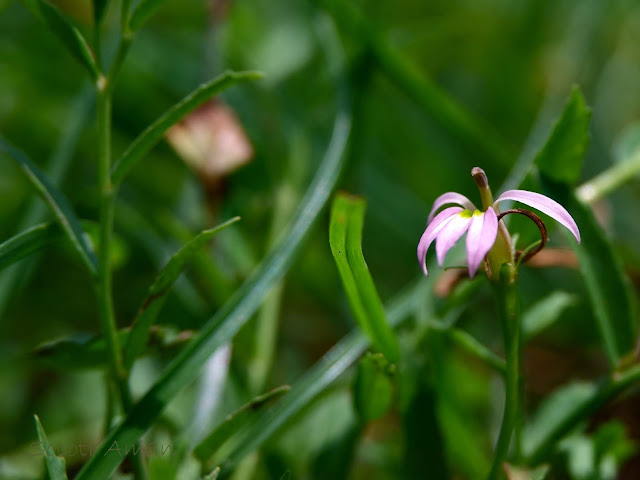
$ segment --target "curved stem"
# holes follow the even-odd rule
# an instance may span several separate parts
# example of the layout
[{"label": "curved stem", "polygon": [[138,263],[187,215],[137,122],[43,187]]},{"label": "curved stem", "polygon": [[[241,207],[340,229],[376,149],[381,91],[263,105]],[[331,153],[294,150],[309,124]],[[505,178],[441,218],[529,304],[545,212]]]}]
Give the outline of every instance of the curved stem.
[{"label": "curved stem", "polygon": [[502,466],[507,456],[519,409],[520,385],[520,319],[519,298],[517,290],[517,272],[512,264],[504,264],[501,270],[499,282],[495,284],[499,316],[504,339],[506,366],[505,384],[506,396],[502,423],[497,443],[492,466],[488,476],[488,480],[495,480],[499,478]]}]

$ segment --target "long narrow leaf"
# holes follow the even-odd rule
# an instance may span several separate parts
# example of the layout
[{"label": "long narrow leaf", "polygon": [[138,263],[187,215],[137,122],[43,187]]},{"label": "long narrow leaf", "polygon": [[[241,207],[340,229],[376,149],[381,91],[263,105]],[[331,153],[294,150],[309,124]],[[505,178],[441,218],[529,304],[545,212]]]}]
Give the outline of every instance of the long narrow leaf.
[{"label": "long narrow leaf", "polygon": [[[358,330],[354,330],[340,341],[299,380],[292,387],[289,393],[269,411],[264,413],[258,421],[247,429],[242,430],[218,454],[223,460],[224,469],[229,470],[248,454],[252,452],[266,441],[302,409],[306,406],[358,360],[370,345],[370,340]],[[390,324],[394,327],[414,312],[425,295],[424,280],[421,280],[391,302],[386,310]]]},{"label": "long narrow leaf", "polygon": [[355,317],[361,327],[370,338],[375,347],[381,351],[390,362],[397,362],[399,355],[398,344],[394,333],[388,325],[382,304],[362,254],[361,240],[364,219],[365,203],[363,199],[339,193],[334,200],[332,208],[330,227],[330,244],[332,253],[336,261],[342,281]]},{"label": "long narrow leaf", "polygon": [[249,71],[243,72],[233,72],[229,71],[202,85],[168,110],[136,138],[112,169],[112,182],[116,184],[120,183],[138,161],[152,148],[159,142],[166,131],[188,113],[206,101],[228,88],[238,83],[261,78],[261,73]]},{"label": "long narrow leaf", "polygon": [[166,0],[143,0],[138,3],[133,12],[130,19],[129,26],[132,31],[138,30],[146,21],[161,5]]},{"label": "long narrow leaf", "polygon": [[93,81],[99,77],[99,71],[94,59],[93,54],[87,42],[80,32],[58,8],[43,0],[23,0],[27,7],[56,35],[65,46],[73,57],[81,63],[88,71]]},{"label": "long narrow leaf", "polygon": [[186,244],[172,257],[153,282],[133,324],[124,352],[124,364],[126,369],[131,368],[136,357],[145,349],[149,336],[149,331],[162,307],[169,290],[181,273],[184,267],[200,250],[206,243],[218,233],[239,220],[241,217],[235,217],[211,229],[203,231]]},{"label": "long narrow leaf", "polygon": [[341,103],[334,127],[332,138],[322,163],[293,220],[287,234],[279,245],[270,252],[260,266],[250,278],[202,329],[199,335],[172,363],[164,374],[135,406],[119,426],[112,430],[93,457],[86,463],[76,478],[80,480],[109,478],[123,459],[108,450],[115,441],[120,445],[132,444],[142,436],[171,400],[196,377],[200,368],[217,348],[231,340],[236,333],[249,319],[275,284],[282,278],[293,261],[316,218],[325,204],[336,182],[344,162],[344,155],[351,126],[351,119],[347,103]]},{"label": "long narrow leaf", "polygon": [[[106,369],[109,365],[109,354],[104,337],[100,335],[78,333],[70,336],[44,343],[36,347],[32,352],[31,358],[37,363],[56,370],[69,371],[74,371],[90,369]],[[193,336],[193,332],[188,330],[179,332],[171,328],[157,326],[153,326],[148,333],[148,338],[144,350],[137,352],[138,356],[159,353],[165,353],[172,354],[178,352]],[[125,344],[130,336],[130,329],[120,329],[118,333],[119,344]]]},{"label": "long narrow leaf", "polygon": [[285,385],[276,388],[252,400],[230,415],[211,432],[194,450],[194,454],[201,462],[205,463],[211,456],[215,454],[220,447],[242,428],[244,428],[251,422],[255,422],[256,417],[268,406],[290,390],[289,386]]},{"label": "long narrow leaf", "polygon": [[48,179],[34,163],[20,150],[14,147],[0,137],[0,151],[6,152],[12,159],[16,161],[51,209],[63,229],[73,244],[83,262],[93,275],[97,272],[97,260],[91,248],[79,221],[66,198]]},{"label": "long narrow leaf", "polygon": [[51,447],[45,432],[38,416],[34,414],[34,418],[40,447],[44,453],[45,458],[45,462],[49,476],[51,480],[67,480],[65,461],[63,457],[56,456],[52,448]]},{"label": "long narrow leaf", "polygon": [[50,245],[64,236],[58,224],[42,224],[32,227],[0,244],[0,271],[25,257]]}]

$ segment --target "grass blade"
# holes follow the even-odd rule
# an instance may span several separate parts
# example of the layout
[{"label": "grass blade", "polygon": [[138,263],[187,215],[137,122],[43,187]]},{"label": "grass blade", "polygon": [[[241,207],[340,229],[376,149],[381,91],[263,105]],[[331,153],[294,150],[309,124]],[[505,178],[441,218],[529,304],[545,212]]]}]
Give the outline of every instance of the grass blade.
[{"label": "grass blade", "polygon": [[130,369],[137,356],[145,349],[149,336],[149,331],[162,307],[167,293],[182,271],[184,267],[200,250],[208,241],[221,231],[240,220],[240,217],[235,217],[211,229],[203,231],[186,244],[172,257],[153,282],[133,324],[124,351],[124,365],[126,370]]},{"label": "grass blade", "polygon": [[228,342],[249,319],[275,284],[282,278],[293,261],[312,225],[328,199],[344,163],[344,155],[351,126],[349,106],[343,102],[337,115],[330,144],[314,180],[295,215],[287,234],[279,245],[271,251],[251,277],[217,313],[205,325],[196,339],[191,342],[172,363],[164,374],[135,406],[123,422],[110,433],[96,453],[84,466],[76,478],[82,480],[108,478],[122,461],[121,457],[109,453],[110,446],[116,441],[120,444],[132,444],[142,436],[170,401],[197,376],[198,370],[216,349]]},{"label": "grass blade", "polygon": [[112,169],[112,181],[114,185],[118,185],[140,159],[161,140],[166,131],[188,113],[224,90],[238,83],[261,78],[261,73],[252,71],[238,72],[228,71],[199,87],[168,110],[136,138]]},{"label": "grass blade", "polygon": [[335,197],[332,207],[330,227],[330,246],[354,315],[359,325],[369,337],[376,348],[385,355],[388,361],[394,363],[399,359],[399,350],[396,337],[387,322],[383,306],[377,293],[374,283],[362,254],[361,242],[365,208],[365,200],[344,194],[340,194]]},{"label": "grass blade", "polygon": [[211,432],[194,450],[194,454],[200,461],[204,463],[216,453],[221,446],[242,428],[244,428],[251,422],[255,421],[256,418],[265,408],[290,390],[289,385],[284,385],[276,388],[262,395],[255,398],[230,415]]},{"label": "grass blade", "polygon": [[59,191],[55,187],[34,163],[20,150],[14,147],[0,137],[0,150],[5,152],[16,161],[51,209],[63,229],[71,241],[83,262],[90,272],[95,275],[97,271],[97,260],[91,248],[80,223],[64,195]]},{"label": "grass blade", "polygon": [[133,31],[138,30],[147,20],[161,5],[166,0],[143,0],[137,4],[131,15],[129,23],[129,28]]},{"label": "grass blade", "polygon": [[[309,404],[336,379],[355,363],[370,345],[370,340],[358,330],[354,330],[340,341],[299,380],[292,387],[289,393],[269,411],[262,415],[260,419],[248,429],[241,430],[218,454],[224,459],[223,470],[228,472],[244,457],[258,448],[302,409]],[[423,300],[425,295],[424,280],[420,281],[391,302],[386,310],[390,324],[395,327],[416,310],[418,303]]]},{"label": "grass blade", "polygon": [[56,456],[48,440],[45,432],[38,416],[34,414],[34,418],[40,447],[44,453],[45,461],[48,473],[51,480],[67,480],[65,461],[63,457]]},{"label": "grass blade", "polygon": [[80,32],[58,8],[43,0],[22,0],[25,4],[60,40],[65,46],[73,57],[81,63],[88,71],[93,81],[97,80],[100,74],[90,47],[85,39]]},{"label": "grass blade", "polygon": [[0,244],[0,271],[25,257],[50,245],[64,236],[57,224],[42,224],[32,227]]}]

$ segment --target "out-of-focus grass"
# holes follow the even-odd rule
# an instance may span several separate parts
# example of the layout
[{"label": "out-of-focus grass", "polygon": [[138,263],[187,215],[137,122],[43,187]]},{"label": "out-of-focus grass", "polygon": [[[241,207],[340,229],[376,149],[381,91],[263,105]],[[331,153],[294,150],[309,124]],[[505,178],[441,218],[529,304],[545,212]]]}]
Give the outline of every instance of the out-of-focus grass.
[{"label": "out-of-focus grass", "polygon": [[[262,70],[266,81],[225,93],[224,100],[234,109],[253,143],[255,159],[207,192],[171,148],[161,143],[134,170],[121,190],[122,204],[145,222],[121,216],[115,230],[126,246],[114,278],[116,316],[121,327],[130,323],[155,274],[179,242],[167,235],[167,215],[174,216],[193,234],[235,214],[243,217],[238,241],[217,241],[211,252],[233,286],[239,284],[267,249],[276,191],[297,142],[303,142],[308,154],[297,157],[310,176],[332,126],[334,88],[313,29],[317,10],[307,2],[251,0],[240,2],[166,2],[137,36],[115,92],[114,135],[116,157],[152,121],[193,87],[226,68]],[[625,1],[510,2],[485,0],[465,3],[352,1],[384,43],[495,132],[513,164],[527,147],[543,137],[574,83],[579,83],[592,110],[591,139],[581,179],[586,180],[614,162],[613,146],[623,129],[640,116],[640,7]],[[381,296],[386,299],[419,274],[414,251],[432,199],[444,191],[455,190],[476,198],[468,172],[480,160],[496,190],[508,173],[503,164],[474,154],[473,147],[456,138],[381,69],[358,34],[340,27],[353,75],[357,106],[349,162],[341,186],[368,198],[363,251]],[[30,274],[11,284],[0,320],[0,455],[17,452],[33,441],[32,412],[40,413],[52,443],[78,438],[96,443],[102,414],[96,389],[100,373],[70,374],[35,367],[26,354],[40,342],[79,331],[96,332],[95,301],[80,263],[69,248],[59,247],[33,260]],[[84,72],[19,1],[0,2],[0,133],[25,150],[44,171],[57,143],[79,114],[73,107],[84,85]],[[287,278],[282,297],[279,339],[271,386],[292,382],[353,326],[328,245],[328,217],[325,213]],[[592,377],[606,369],[592,313],[585,299],[563,312],[562,318],[537,337],[526,354],[531,405],[556,386],[572,378]],[[437,410],[443,428],[456,433],[463,427],[455,415],[477,413],[486,419],[499,394],[487,389],[495,375],[455,349],[446,353],[455,357],[440,377],[457,380],[441,389],[456,400]],[[640,202],[637,183],[620,190],[595,207],[637,284],[640,265],[640,227],[636,219]],[[88,121],[72,154],[72,164],[58,183],[82,219],[97,219],[95,131]],[[387,416],[370,427],[355,457],[354,478],[399,478],[399,423]],[[170,295],[158,323],[183,328],[196,328],[221,304],[207,296],[196,271],[190,271]],[[294,462],[293,448],[306,440],[311,457],[342,435],[340,429],[308,438],[293,429],[268,447],[261,473],[279,479],[288,461],[299,475],[310,474],[311,462]],[[0,156],[0,241],[12,236],[34,192],[9,160]],[[585,292],[577,272],[556,268],[544,270],[524,268],[521,281],[525,307],[558,288],[584,297]],[[481,290],[460,317],[461,326],[498,351],[500,339],[489,294]],[[241,332],[232,363],[230,386],[220,411],[227,414],[248,401],[242,350],[252,333]],[[337,393],[318,412],[314,406],[301,413],[300,424],[320,429],[324,418],[349,418],[349,404]],[[88,33],[91,15],[82,1],[60,2]],[[488,451],[488,421],[468,423],[465,442],[476,433],[486,436],[474,446]],[[417,379],[425,378],[432,339],[417,350]],[[117,20],[113,9],[107,14],[104,44],[113,53]],[[467,475],[484,467],[482,456],[466,458],[458,467]],[[155,357],[146,364],[151,376],[158,374],[165,359]],[[559,235],[552,231],[551,244],[564,245]],[[462,455],[449,437],[450,455]],[[79,459],[66,460],[72,472]],[[190,405],[178,399],[176,410]]]}]

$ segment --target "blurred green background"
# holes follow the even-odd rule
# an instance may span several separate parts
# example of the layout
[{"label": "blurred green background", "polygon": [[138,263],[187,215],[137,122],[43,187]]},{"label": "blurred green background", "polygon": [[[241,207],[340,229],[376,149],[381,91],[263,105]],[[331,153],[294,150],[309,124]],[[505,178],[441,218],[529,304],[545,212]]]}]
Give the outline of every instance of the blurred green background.
[{"label": "blurred green background", "polygon": [[[197,329],[229,296],[267,252],[303,194],[327,144],[335,111],[336,91],[323,48],[321,23],[332,17],[345,50],[354,108],[354,131],[340,188],[364,196],[368,202],[363,251],[383,301],[391,297],[420,275],[414,252],[433,199],[447,190],[477,198],[469,173],[476,164],[484,168],[496,192],[517,160],[532,157],[576,83],[593,110],[590,143],[581,180],[586,180],[618,161],[617,147],[640,117],[640,4],[630,0],[602,1],[365,1],[316,3],[270,0],[166,1],[136,38],[116,89],[114,104],[114,150],[116,157],[157,116],[200,83],[229,68],[262,70],[265,79],[231,88],[220,97],[238,119],[254,152],[251,161],[230,173],[208,180],[165,141],[140,163],[122,187],[117,208],[114,295],[119,326],[129,325],[156,272],[179,245],[202,229],[239,214],[243,220],[218,236],[208,258],[189,269],[171,294],[158,322],[177,331]],[[39,478],[42,464],[23,452],[35,438],[31,415],[38,412],[53,443],[99,443],[105,407],[103,373],[75,364],[65,371],[36,361],[29,352],[43,342],[73,334],[98,332],[96,302],[87,276],[73,251],[62,244],[0,273],[0,477]],[[82,219],[97,220],[97,183],[93,93],[81,69],[20,1],[0,0],[0,132],[54,177]],[[324,214],[284,281],[275,364],[267,386],[292,383],[354,326],[328,245],[328,212]],[[474,478],[487,467],[492,439],[499,422],[501,389],[496,375],[454,347],[442,353],[435,368],[428,342],[415,337],[416,389],[439,369],[443,384],[435,383],[437,401],[451,405],[438,415],[444,445],[424,445],[427,450],[446,448],[452,478]],[[525,308],[556,289],[576,295],[559,320],[525,349],[528,409],[563,383],[597,377],[607,371],[595,323],[577,271],[553,266],[546,269],[523,268],[521,287]],[[335,478],[322,473],[322,455],[349,430],[353,417],[348,378],[321,396],[267,446],[258,476],[277,479],[289,468],[293,478]],[[401,418],[393,412],[367,426],[355,452],[349,478],[415,478],[402,467],[406,434]],[[640,188],[633,182],[594,206],[636,286],[640,281]],[[0,241],[48,217],[25,177],[8,158],[0,157]],[[490,290],[484,285],[462,306],[459,325],[498,352],[501,340]],[[216,417],[220,418],[249,399],[247,382],[252,338],[251,322],[235,340],[228,383]],[[439,100],[430,104],[397,79],[371,46],[372,37],[384,47],[377,49],[410,63],[421,78],[433,84]],[[599,412],[586,429],[590,432],[614,418],[624,425],[623,438],[640,439],[638,396],[630,396]],[[139,362],[134,373],[134,392],[143,393],[175,352],[161,347],[161,352]],[[54,2],[91,36],[91,4],[85,0],[61,0]],[[187,421],[194,392],[189,389],[170,406],[165,421],[179,425]],[[450,105],[471,121],[475,140],[456,134],[457,124],[446,121]],[[104,49],[113,55],[118,25],[115,7],[105,20]],[[624,463],[619,478],[637,478],[640,467],[640,453]],[[569,473],[567,456],[560,454],[559,478],[600,478]],[[533,239],[536,233],[525,223],[512,224]],[[563,237],[550,232],[552,246],[565,246]],[[70,473],[77,470],[81,458],[67,458]],[[424,405],[436,401],[428,390]]]}]

